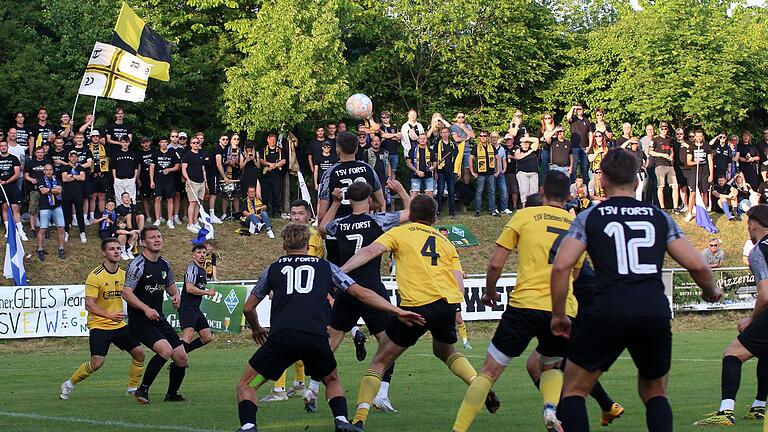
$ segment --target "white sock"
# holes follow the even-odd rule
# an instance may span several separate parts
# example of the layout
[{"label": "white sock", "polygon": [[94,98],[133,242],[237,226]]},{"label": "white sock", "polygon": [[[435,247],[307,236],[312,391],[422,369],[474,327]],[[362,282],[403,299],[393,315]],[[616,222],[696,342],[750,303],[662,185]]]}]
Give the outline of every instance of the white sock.
[{"label": "white sock", "polygon": [[734,410],[735,402],[733,399],[723,399],[720,406],[719,411],[729,410],[733,411]]},{"label": "white sock", "polygon": [[89,214],[89,218],[92,219],[96,218],[94,216],[94,212],[90,212]]},{"label": "white sock", "polygon": [[246,430],[255,426],[253,423],[248,423],[241,425],[241,429]]},{"label": "white sock", "polygon": [[766,401],[762,401],[755,399],[752,404],[752,407],[766,407]]},{"label": "white sock", "polygon": [[7,232],[9,224],[7,221],[5,222],[4,223],[6,231]]},{"label": "white sock", "polygon": [[75,384],[72,383],[71,380],[67,380],[66,382],[67,386],[72,386],[72,388]]},{"label": "white sock", "polygon": [[462,338],[462,342],[465,344],[469,343],[468,342],[468,339],[466,338]]},{"label": "white sock", "polygon": [[250,234],[254,235],[256,230],[256,226],[255,224],[251,222],[249,226],[249,230]]},{"label": "white sock", "polygon": [[273,387],[273,390],[276,392],[285,392],[285,388],[283,387]]},{"label": "white sock", "polygon": [[370,409],[370,404],[366,403],[361,403],[357,405],[358,410],[359,409]]},{"label": "white sock", "polygon": [[309,387],[308,385],[309,390],[316,394],[317,394],[319,390],[320,383],[319,381],[311,380],[310,379]]},{"label": "white sock", "polygon": [[345,423],[349,423],[348,419],[344,416],[336,416],[335,419],[338,420],[343,421]]},{"label": "white sock", "polygon": [[355,333],[361,330],[360,329],[359,326],[354,326],[350,331],[350,336],[351,334],[354,338]]},{"label": "white sock", "polygon": [[390,384],[391,383],[387,382],[382,381],[378,392],[377,397],[384,399],[388,399],[388,392]]}]

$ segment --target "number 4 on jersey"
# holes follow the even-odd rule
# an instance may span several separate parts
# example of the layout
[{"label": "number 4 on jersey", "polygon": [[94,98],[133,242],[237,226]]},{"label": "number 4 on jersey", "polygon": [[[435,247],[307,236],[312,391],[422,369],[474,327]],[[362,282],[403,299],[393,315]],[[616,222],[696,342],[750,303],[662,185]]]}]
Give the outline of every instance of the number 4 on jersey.
[{"label": "number 4 on jersey", "polygon": [[429,236],[421,250],[422,256],[429,257],[431,258],[431,265],[437,266],[438,260],[440,256],[438,252],[437,254],[436,240],[435,236]]}]

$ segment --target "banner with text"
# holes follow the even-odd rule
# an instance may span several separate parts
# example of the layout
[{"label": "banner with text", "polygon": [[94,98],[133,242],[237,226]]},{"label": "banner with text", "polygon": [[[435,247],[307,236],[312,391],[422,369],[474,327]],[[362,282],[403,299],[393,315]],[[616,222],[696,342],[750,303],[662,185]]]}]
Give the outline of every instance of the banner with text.
[{"label": "banner with text", "polygon": [[724,293],[723,300],[718,303],[705,303],[700,296],[700,290],[687,271],[673,271],[672,274],[674,310],[682,312],[695,311],[730,310],[754,309],[757,292],[754,276],[748,269],[734,268],[732,269],[713,269],[715,283]]},{"label": "banner with text", "polygon": [[[212,331],[215,332],[224,332],[228,331],[234,333],[240,332],[243,315],[243,308],[248,292],[248,287],[241,285],[221,285],[209,282],[208,287],[212,287],[216,289],[217,293],[213,296],[203,296],[200,306],[201,311],[205,316]],[[176,329],[180,329],[180,324],[178,311],[174,309],[170,300],[166,298],[163,305],[163,311],[167,321]],[[178,283],[179,289],[182,284]]]},{"label": "banner with text", "polygon": [[43,337],[83,336],[88,334],[87,324],[87,313],[85,309],[84,285],[68,285],[66,286],[42,286],[4,287],[0,289],[0,339]]}]

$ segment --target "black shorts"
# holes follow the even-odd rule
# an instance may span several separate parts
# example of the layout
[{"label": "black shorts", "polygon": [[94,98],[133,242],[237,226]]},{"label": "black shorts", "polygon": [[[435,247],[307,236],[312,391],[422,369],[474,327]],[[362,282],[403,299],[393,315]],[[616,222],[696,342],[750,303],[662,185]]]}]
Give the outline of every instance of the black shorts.
[{"label": "black shorts", "polygon": [[99,230],[99,238],[102,240],[106,240],[104,239],[116,237],[116,232],[117,228],[115,224],[111,224],[107,230]]},{"label": "black shorts", "polygon": [[183,193],[186,189],[186,185],[183,179],[183,176],[179,173],[178,173],[175,180],[175,191],[182,196],[182,198],[187,194]]},{"label": "black shorts", "polygon": [[173,181],[169,181],[157,182],[155,184],[155,188],[153,192],[155,197],[161,197],[166,199],[173,198],[176,192],[176,187]]},{"label": "black shorts", "polygon": [[503,314],[492,339],[492,344],[496,349],[509,358],[519,357],[525,350],[533,338],[537,338],[538,344],[535,350],[545,357],[565,357],[568,350],[568,343],[567,339],[553,335],[550,328],[552,314],[548,311],[513,307],[509,306]]},{"label": "black shorts", "polygon": [[626,348],[637,367],[639,377],[643,379],[654,379],[662,377],[669,372],[671,363],[672,337],[670,319],[662,317],[595,317],[587,314],[575,329],[568,354],[569,361],[591,372],[598,371],[606,372]]},{"label": "black shorts", "polygon": [[210,194],[217,194],[218,188],[219,183],[224,183],[218,177],[217,172],[212,171],[210,172],[206,172],[207,176],[207,182],[208,190]]},{"label": "black shorts", "polygon": [[455,326],[456,304],[448,303],[444,300],[440,300],[429,304],[413,307],[401,306],[402,309],[415,312],[421,315],[426,321],[425,326],[416,326],[408,327],[400,321],[396,319],[391,319],[386,330],[387,336],[397,345],[403,347],[409,347],[415,345],[420,337],[429,331],[434,339],[440,342],[451,344],[456,343],[458,339]]},{"label": "black shorts", "polygon": [[180,325],[181,329],[190,328],[194,328],[195,331],[199,332],[200,330],[209,328],[209,324],[206,318],[199,308],[187,306],[189,307],[180,307],[178,310]]},{"label": "black shorts", "polygon": [[105,173],[100,174],[102,175],[92,177],[90,183],[91,183],[90,192],[91,194],[96,193],[108,193],[112,184],[112,180],[111,175]]},{"label": "black shorts", "polygon": [[150,183],[149,177],[147,174],[146,178],[142,175],[140,179],[141,183],[139,189],[138,194],[140,198],[150,198],[154,196]]},{"label": "black shorts", "polygon": [[768,313],[763,312],[741,333],[739,334],[737,338],[742,345],[752,354],[756,357],[762,358],[768,355]]},{"label": "black shorts", "polygon": [[[13,184],[9,184],[4,186],[5,192],[7,194],[10,204],[20,204],[21,202],[22,195],[18,188],[17,188],[15,183]],[[5,195],[0,192],[0,203],[5,204],[6,202]]]},{"label": "black shorts", "polygon": [[678,187],[685,187],[689,185],[686,174],[688,174],[680,167],[675,165],[674,169],[678,184]]},{"label": "black shorts", "polygon": [[82,195],[82,199],[86,199],[90,198],[91,193],[93,187],[92,180],[89,174],[86,174],[86,178],[84,182],[82,183],[81,187]]},{"label": "black shorts", "polygon": [[[707,166],[702,166],[704,167],[700,167],[698,175],[698,190],[703,193],[706,193],[709,189],[710,184],[708,180],[709,174],[709,170]],[[696,187],[696,170],[694,166],[692,169],[684,171],[689,189],[692,190]]]},{"label": "black shorts", "polygon": [[[371,334],[376,334],[384,331],[387,327],[391,318],[389,313],[369,307],[353,296],[343,291],[336,297],[331,314],[330,323],[330,327],[339,331],[348,332],[357,324],[359,319],[363,319]],[[376,292],[384,298],[389,302],[389,298],[377,291]]]},{"label": "black shorts", "polygon": [[266,343],[253,354],[249,361],[250,366],[261,375],[270,380],[277,380],[287,368],[297,361],[302,360],[305,366],[306,374],[315,380],[320,381],[336,369],[336,360],[331,350],[327,336],[290,329],[286,329],[268,337]]},{"label": "black shorts", "polygon": [[143,344],[152,350],[155,343],[161,340],[167,340],[173,349],[183,344],[175,330],[166,320],[164,315],[161,314],[159,321],[150,321],[147,319],[139,319],[133,318],[129,320],[129,327],[132,334]]},{"label": "black shorts", "polygon": [[140,345],[139,341],[132,335],[128,327],[126,326],[115,330],[91,329],[89,335],[90,356],[106,356],[111,343],[120,349],[124,351],[129,352]]}]

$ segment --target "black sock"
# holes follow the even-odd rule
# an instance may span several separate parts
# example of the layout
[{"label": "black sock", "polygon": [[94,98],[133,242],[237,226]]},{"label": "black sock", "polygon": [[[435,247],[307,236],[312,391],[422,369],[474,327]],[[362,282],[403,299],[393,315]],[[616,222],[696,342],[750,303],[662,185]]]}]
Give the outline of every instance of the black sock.
[{"label": "black sock", "polygon": [[391,380],[393,375],[395,364],[393,363],[384,373],[382,379],[383,382],[391,383]]},{"label": "black sock", "polygon": [[595,383],[590,395],[599,405],[602,411],[606,412],[610,411],[614,402],[608,395],[602,386],[599,381],[595,382]]},{"label": "black sock", "polygon": [[183,381],[186,371],[186,367],[182,367],[178,366],[173,362],[170,367],[169,376],[169,381],[167,395],[174,396],[178,394],[178,391]]},{"label": "black sock", "polygon": [[562,421],[563,429],[569,432],[589,432],[589,424],[585,400],[583,397],[577,396],[568,396],[570,397],[563,398],[557,408],[558,416],[561,421]]},{"label": "black sock", "polygon": [[768,398],[768,361],[763,361],[762,359],[758,359],[756,368],[757,386],[757,390],[756,394],[755,399],[761,401],[766,401],[766,398]]},{"label": "black sock", "polygon": [[143,375],[142,386],[148,390],[163,367],[167,360],[158,354],[155,354],[150,360],[147,365]]},{"label": "black sock", "polygon": [[238,410],[240,422],[241,426],[242,426],[248,423],[256,424],[256,414],[258,410],[258,406],[252,401],[248,400],[244,400],[238,403]]},{"label": "black sock", "polygon": [[671,408],[667,398],[663,396],[658,396],[649,400],[646,404],[646,421],[649,432],[671,432],[673,429],[673,416]]},{"label": "black sock", "polygon": [[740,380],[742,364],[741,360],[734,356],[727,356],[723,358],[722,364],[721,385],[721,392],[722,396],[721,399],[731,399],[735,400],[740,384]]},{"label": "black sock", "polygon": [[338,396],[329,400],[328,404],[331,409],[334,418],[341,416],[348,419],[348,409],[346,399],[344,396]]},{"label": "black sock", "polygon": [[189,342],[183,342],[184,347],[186,352],[188,353],[203,346],[203,344],[200,338],[198,337],[192,341],[188,343]]}]

